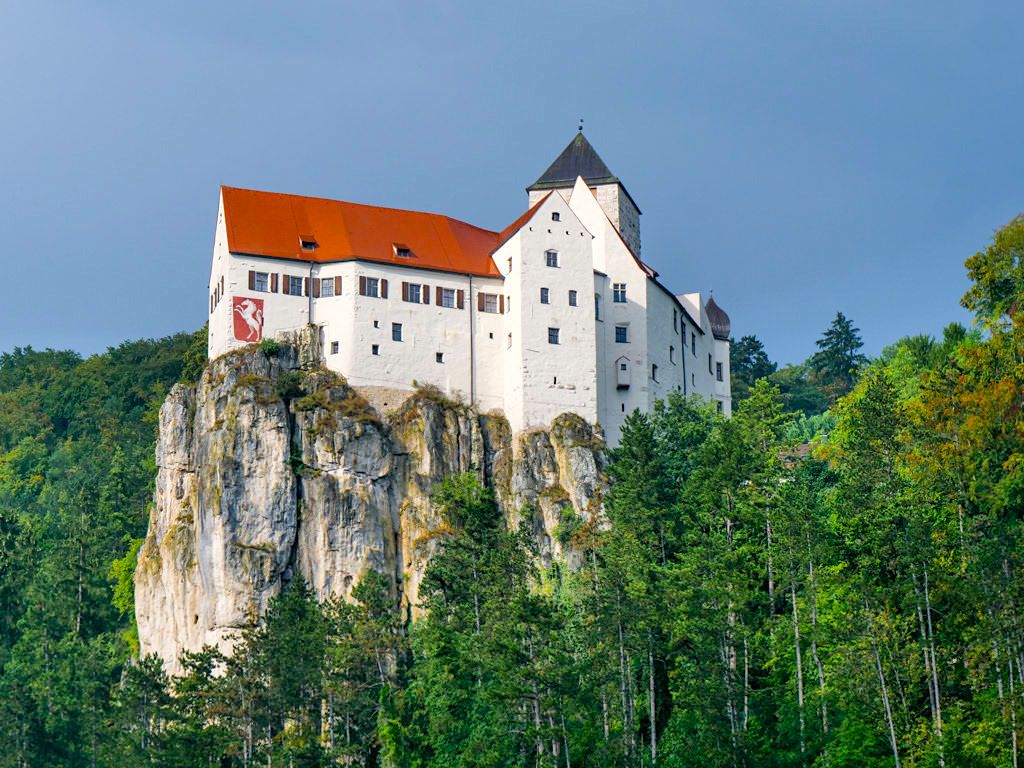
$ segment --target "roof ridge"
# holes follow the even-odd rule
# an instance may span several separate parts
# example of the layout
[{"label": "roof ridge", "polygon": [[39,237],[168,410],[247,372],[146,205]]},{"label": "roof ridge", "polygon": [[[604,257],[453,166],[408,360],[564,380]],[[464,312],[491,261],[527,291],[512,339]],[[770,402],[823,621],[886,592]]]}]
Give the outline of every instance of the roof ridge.
[{"label": "roof ridge", "polygon": [[235,191],[290,198],[298,198],[354,206],[363,208],[416,214],[442,218],[459,223],[489,234],[498,234],[498,232],[446,214],[429,211],[363,203],[347,200],[311,195],[238,187],[220,184],[221,190],[227,189]]}]

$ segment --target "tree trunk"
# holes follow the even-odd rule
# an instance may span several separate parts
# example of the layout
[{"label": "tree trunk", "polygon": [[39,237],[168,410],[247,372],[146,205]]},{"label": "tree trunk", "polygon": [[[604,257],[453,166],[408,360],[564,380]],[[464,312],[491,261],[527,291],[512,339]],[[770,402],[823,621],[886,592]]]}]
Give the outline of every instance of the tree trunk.
[{"label": "tree trunk", "polygon": [[653,634],[649,629],[648,634],[648,678],[650,722],[650,740],[652,764],[657,763],[656,707],[655,694],[654,662],[653,639]]},{"label": "tree trunk", "polygon": [[937,675],[937,662],[935,649],[934,634],[931,615],[929,577],[926,565],[923,569],[926,625],[928,632],[928,640],[931,656],[931,668],[935,698],[936,724],[940,750],[940,759],[943,765],[945,760],[941,758],[943,732],[941,698],[939,683]]},{"label": "tree trunk", "polygon": [[625,754],[628,759],[629,753],[629,749],[631,729],[628,700],[626,668],[624,642],[621,621],[617,624],[619,647],[620,684],[623,724],[623,745]]},{"label": "tree trunk", "polygon": [[798,609],[795,588],[795,582],[791,580],[790,591],[793,617],[795,660],[797,676],[797,690],[799,721],[799,732],[800,750],[802,754],[806,751],[805,732],[804,689],[802,662],[802,655]]},{"label": "tree trunk", "polygon": [[881,691],[884,710],[894,757],[894,768],[901,768],[901,764],[895,730],[891,705],[877,642],[873,626],[873,618],[866,605],[865,608],[867,613],[869,634]]},{"label": "tree trunk", "polygon": [[825,682],[823,665],[818,653],[816,640],[817,636],[816,584],[813,560],[809,560],[809,572],[811,607],[811,617],[812,627],[811,648],[812,656],[816,666],[818,678],[823,733],[827,734],[829,729],[827,703],[825,696]]}]

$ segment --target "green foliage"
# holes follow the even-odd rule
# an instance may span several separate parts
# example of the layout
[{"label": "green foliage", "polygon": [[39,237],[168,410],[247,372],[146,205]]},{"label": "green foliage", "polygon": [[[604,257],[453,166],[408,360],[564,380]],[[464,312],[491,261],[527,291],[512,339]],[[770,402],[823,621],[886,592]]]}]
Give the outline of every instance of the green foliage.
[{"label": "green foliage", "polygon": [[268,356],[273,356],[279,353],[281,346],[275,339],[269,338],[265,338],[261,340],[259,345],[262,352]]},{"label": "green foliage", "polygon": [[761,341],[754,334],[741,337],[740,341],[730,340],[730,360],[731,390],[734,403],[739,403],[748,396],[751,388],[757,380],[768,377],[777,370],[777,365],[769,359]]},{"label": "green foliage", "polygon": [[858,369],[866,362],[866,358],[860,351],[863,346],[859,331],[842,312],[837,312],[836,317],[821,339],[816,342],[819,349],[807,362],[823,385],[830,403],[849,392],[855,383]]},{"label": "green foliage", "polygon": [[86,766],[100,759],[114,690],[127,673],[126,685],[135,685],[134,667],[124,665],[136,648],[131,577],[138,544],[145,532],[154,474],[155,415],[169,388],[188,373],[199,338],[205,346],[205,331],[162,339],[128,342],[85,360],[72,353],[26,348],[0,355],[0,742],[9,747],[0,756],[0,765]]},{"label": "green foliage", "polygon": [[973,284],[960,302],[964,307],[975,314],[979,321],[989,325],[997,324],[1018,311],[1024,294],[1024,215],[1019,215],[1004,227],[996,232],[990,245],[967,260],[965,264]]}]

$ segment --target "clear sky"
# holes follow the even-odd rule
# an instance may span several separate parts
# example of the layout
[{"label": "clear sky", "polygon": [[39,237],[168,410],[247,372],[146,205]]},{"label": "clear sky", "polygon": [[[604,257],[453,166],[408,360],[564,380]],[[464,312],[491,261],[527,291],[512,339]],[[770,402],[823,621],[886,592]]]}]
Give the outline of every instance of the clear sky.
[{"label": "clear sky", "polygon": [[957,303],[967,284],[961,262],[1024,207],[1024,62],[1019,3],[846,1],[610,3],[582,2],[351,3],[334,0],[163,2],[0,0],[0,351],[31,344],[94,352],[124,340],[194,329],[203,324],[219,183],[446,213],[481,226],[500,230],[523,210],[528,186],[571,139],[582,115],[587,136],[642,209],[643,255],[675,292],[710,289],[732,318],[734,335],[759,335],[772,358],[787,363],[805,358],[838,309],[855,320],[872,355],[904,334],[938,333],[949,320],[968,320]]}]

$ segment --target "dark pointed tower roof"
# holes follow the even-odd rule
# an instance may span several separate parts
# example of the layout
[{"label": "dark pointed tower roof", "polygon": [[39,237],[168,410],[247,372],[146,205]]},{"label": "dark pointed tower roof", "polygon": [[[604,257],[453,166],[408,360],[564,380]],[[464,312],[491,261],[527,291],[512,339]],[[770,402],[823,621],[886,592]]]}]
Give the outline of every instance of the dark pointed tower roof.
[{"label": "dark pointed tower roof", "polygon": [[619,183],[617,179],[597,153],[581,131],[573,139],[539,179],[526,189],[530,191],[570,186],[575,183],[576,178],[581,176],[589,184]]},{"label": "dark pointed tower roof", "polygon": [[707,302],[705,308],[712,331],[713,336],[717,339],[722,340],[730,340],[731,322],[727,313],[719,307],[712,297],[709,297]]},{"label": "dark pointed tower roof", "polygon": [[639,212],[639,208],[621,181],[613,174],[581,131],[580,131],[542,175],[531,185],[527,188],[527,192],[559,188],[572,187],[579,176],[590,186],[609,184],[619,184],[623,191]]}]

